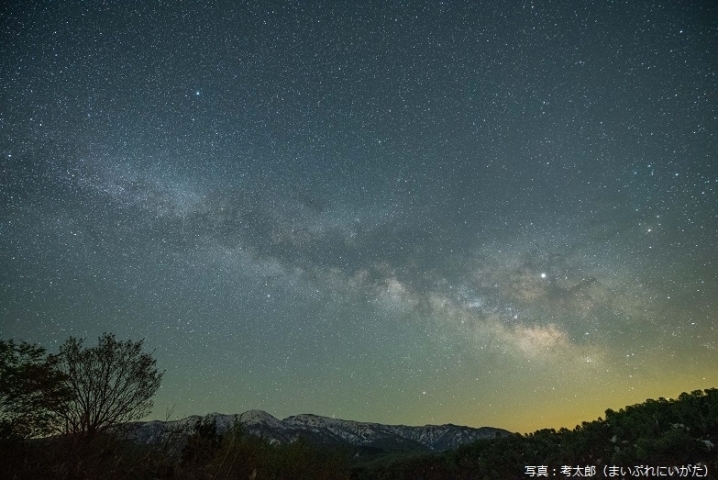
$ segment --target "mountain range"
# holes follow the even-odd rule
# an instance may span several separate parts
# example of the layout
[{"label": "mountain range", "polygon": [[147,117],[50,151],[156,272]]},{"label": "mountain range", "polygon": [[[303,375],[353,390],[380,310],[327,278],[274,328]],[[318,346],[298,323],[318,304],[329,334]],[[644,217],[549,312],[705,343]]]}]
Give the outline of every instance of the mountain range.
[{"label": "mountain range", "polygon": [[129,425],[129,436],[142,443],[159,443],[172,434],[186,436],[193,433],[196,425],[200,422],[204,424],[215,423],[217,433],[221,435],[228,431],[236,421],[241,423],[246,433],[263,438],[274,444],[282,444],[294,442],[301,437],[310,444],[357,447],[384,451],[413,451],[438,452],[453,449],[476,440],[508,436],[511,432],[501,429],[487,427],[475,428],[450,424],[417,426],[391,425],[337,419],[309,414],[296,415],[280,420],[261,410],[250,410],[238,415],[229,415],[214,413],[203,416],[192,416],[176,421],[162,421],[134,422]]}]

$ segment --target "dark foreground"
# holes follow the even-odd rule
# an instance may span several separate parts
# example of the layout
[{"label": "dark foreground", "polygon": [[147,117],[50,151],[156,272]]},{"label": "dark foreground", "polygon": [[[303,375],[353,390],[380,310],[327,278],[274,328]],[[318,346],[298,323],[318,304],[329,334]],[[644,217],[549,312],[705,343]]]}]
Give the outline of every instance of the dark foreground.
[{"label": "dark foreground", "polygon": [[8,443],[0,446],[0,479],[51,479],[56,480],[115,479],[413,479],[610,478],[715,478],[718,470],[718,388],[682,394],[677,400],[653,399],[618,411],[606,410],[606,418],[584,423],[572,430],[542,430],[529,434],[479,441],[441,454],[426,454],[312,445],[302,440],[286,445],[273,445],[262,439],[245,434],[240,427],[218,436],[213,425],[198,425],[190,437],[179,442],[169,439],[161,445],[140,445],[108,435],[86,438],[63,437]]}]

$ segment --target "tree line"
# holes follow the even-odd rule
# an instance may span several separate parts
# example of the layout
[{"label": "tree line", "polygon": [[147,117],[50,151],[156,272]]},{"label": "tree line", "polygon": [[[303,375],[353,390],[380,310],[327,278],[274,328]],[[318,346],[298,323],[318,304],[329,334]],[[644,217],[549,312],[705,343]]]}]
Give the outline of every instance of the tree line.
[{"label": "tree line", "polygon": [[653,399],[615,411],[611,409],[605,410],[605,418],[583,422],[572,429],[543,429],[527,434],[516,434],[505,437],[478,441],[441,454],[389,459],[353,469],[353,479],[514,479],[540,477],[541,468],[548,472],[547,478],[585,477],[605,478],[604,472],[611,478],[651,477],[658,478],[660,474],[651,474],[651,468],[664,467],[663,474],[668,467],[682,469],[673,477],[717,478],[718,466],[718,388],[681,393],[677,399],[669,400],[665,398]]},{"label": "tree line", "polygon": [[569,473],[552,476],[579,476],[594,467],[597,478],[603,478],[604,467],[697,467],[714,479],[718,470],[718,388],[683,393],[675,400],[660,398],[617,410],[606,409],[605,417],[570,428],[548,429],[480,441],[438,454],[374,452],[370,454],[357,448],[314,445],[302,440],[278,446],[246,433],[240,424],[219,435],[215,424],[200,420],[190,434],[178,430],[175,437],[153,445],[139,445],[121,432],[120,426],[148,415],[163,375],[151,354],[143,351],[143,341],[120,341],[108,333],[102,335],[96,346],[86,346],[83,340],[70,337],[55,354],[49,354],[42,347],[24,342],[0,340],[0,478],[67,479],[122,478],[172,479],[425,479],[497,479],[528,478],[543,467]]}]

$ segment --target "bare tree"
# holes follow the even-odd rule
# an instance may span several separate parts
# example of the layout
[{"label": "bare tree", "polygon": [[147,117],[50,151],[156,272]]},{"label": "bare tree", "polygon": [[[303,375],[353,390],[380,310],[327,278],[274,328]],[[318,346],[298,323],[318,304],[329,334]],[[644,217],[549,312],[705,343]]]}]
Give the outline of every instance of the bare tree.
[{"label": "bare tree", "polygon": [[63,344],[56,358],[58,369],[66,375],[66,383],[72,393],[72,400],[55,410],[56,425],[59,431],[70,434],[80,434],[91,436],[113,426],[130,421],[140,419],[150,412],[153,405],[151,398],[159,388],[163,373],[156,368],[156,360],[149,354],[142,352],[143,340],[135,342],[129,340],[122,342],[115,339],[114,335],[107,333],[100,336],[97,347],[83,347],[84,340],[71,337]]}]

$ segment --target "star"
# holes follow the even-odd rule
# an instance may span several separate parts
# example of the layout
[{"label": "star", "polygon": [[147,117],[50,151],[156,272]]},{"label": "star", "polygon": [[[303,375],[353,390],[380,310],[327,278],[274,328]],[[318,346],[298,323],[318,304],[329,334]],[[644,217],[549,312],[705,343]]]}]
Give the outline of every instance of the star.
[{"label": "star", "polygon": [[[609,408],[717,385],[718,339],[714,324],[718,286],[714,271],[718,166],[711,92],[718,90],[707,56],[714,31],[699,18],[718,18],[718,4],[703,2],[691,9],[676,1],[656,10],[636,2],[587,2],[579,9],[554,4],[549,15],[531,16],[507,2],[467,2],[448,9],[436,3],[397,2],[387,11],[361,0],[332,8],[310,1],[297,8],[265,9],[260,2],[231,2],[223,9],[206,8],[198,2],[118,2],[112,13],[121,47],[109,37],[89,35],[107,23],[106,13],[91,1],[54,10],[6,6],[8,42],[0,59],[3,84],[2,126],[10,135],[0,135],[0,330],[3,336],[39,343],[53,353],[69,335],[93,340],[104,331],[144,342],[168,373],[155,400],[157,418],[172,403],[188,414],[262,409],[280,417],[309,412],[393,424],[426,424],[432,417],[447,423],[500,427],[518,431],[576,426]],[[637,371],[626,365],[625,352],[640,349],[643,364]],[[88,29],[67,29],[79,17]],[[557,395],[537,398],[534,391],[550,391]]]}]

